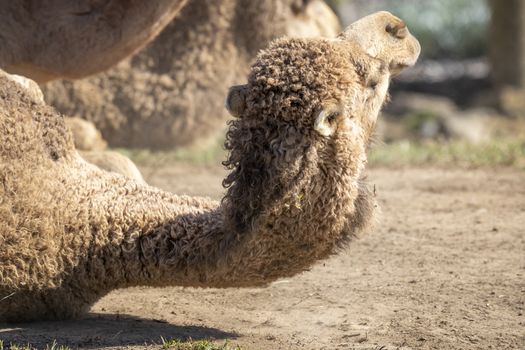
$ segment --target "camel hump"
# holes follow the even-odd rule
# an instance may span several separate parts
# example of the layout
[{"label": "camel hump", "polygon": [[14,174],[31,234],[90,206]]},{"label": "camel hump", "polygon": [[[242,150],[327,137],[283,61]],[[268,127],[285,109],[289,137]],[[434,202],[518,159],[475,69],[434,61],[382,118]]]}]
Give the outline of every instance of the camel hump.
[{"label": "camel hump", "polygon": [[51,107],[45,105],[40,91],[36,83],[24,77],[11,75],[0,70],[0,140],[0,159],[6,160],[35,161],[40,158],[55,161],[65,158],[74,151],[73,140],[64,122],[64,118]]}]

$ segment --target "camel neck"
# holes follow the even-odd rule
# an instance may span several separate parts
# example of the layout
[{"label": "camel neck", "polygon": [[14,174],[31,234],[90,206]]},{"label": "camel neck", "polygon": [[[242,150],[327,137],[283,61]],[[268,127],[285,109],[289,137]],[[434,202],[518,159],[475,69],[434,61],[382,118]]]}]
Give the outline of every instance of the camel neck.
[{"label": "camel neck", "polygon": [[[346,237],[344,233],[345,226],[354,211],[354,202],[358,194],[358,186],[359,170],[351,159],[332,159],[329,165],[320,161],[313,148],[286,169],[295,168],[296,172],[284,172],[281,179],[272,178],[264,187],[268,189],[263,197],[268,203],[264,206],[258,206],[259,211],[250,218],[250,224],[247,231],[237,232],[235,244],[231,246],[222,263],[220,271],[210,275],[209,284],[219,286],[241,286],[262,285],[281,277],[291,276],[307,269],[316,261],[328,257]],[[226,224],[237,214],[225,212]],[[294,184],[287,187],[280,185],[271,187],[270,183],[282,184],[287,181]],[[241,188],[237,191],[249,193],[249,190]]]},{"label": "camel neck", "polygon": [[[229,189],[229,193],[243,193],[257,196],[248,201],[232,202],[228,195],[220,206],[209,205],[195,208],[188,201],[185,213],[178,204],[177,215],[170,211],[171,206],[159,201],[157,209],[147,208],[137,203],[142,213],[141,233],[122,241],[117,252],[122,273],[111,266],[112,271],[119,276],[119,286],[143,285],[160,286],[212,286],[221,287],[262,285],[281,277],[290,276],[307,269],[316,261],[329,256],[345,237],[344,232],[345,224],[353,212],[358,189],[358,170],[350,160],[333,158],[329,164],[324,164],[313,148],[287,166],[286,170],[260,182],[264,192],[256,193],[247,188],[242,188],[243,182],[239,181]],[[251,207],[257,209],[242,219],[249,220],[247,225],[240,225],[234,221],[242,211],[249,211]]]}]

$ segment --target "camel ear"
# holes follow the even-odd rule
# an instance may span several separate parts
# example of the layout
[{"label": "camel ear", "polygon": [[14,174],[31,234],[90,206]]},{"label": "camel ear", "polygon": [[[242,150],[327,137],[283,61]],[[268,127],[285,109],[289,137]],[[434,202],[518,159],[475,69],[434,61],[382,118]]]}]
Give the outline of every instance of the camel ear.
[{"label": "camel ear", "polygon": [[225,106],[229,113],[234,117],[239,117],[243,114],[246,104],[246,95],[247,85],[238,85],[230,87],[225,103]]},{"label": "camel ear", "polygon": [[335,131],[337,127],[337,120],[340,116],[340,112],[338,109],[330,108],[323,108],[319,113],[315,121],[314,125],[314,129],[321,135],[325,137],[331,136]]}]

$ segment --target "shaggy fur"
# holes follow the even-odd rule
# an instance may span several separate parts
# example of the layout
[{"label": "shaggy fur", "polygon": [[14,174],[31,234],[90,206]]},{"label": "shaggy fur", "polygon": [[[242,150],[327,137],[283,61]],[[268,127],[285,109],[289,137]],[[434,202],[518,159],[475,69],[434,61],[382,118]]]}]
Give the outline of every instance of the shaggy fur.
[{"label": "shaggy fur", "polygon": [[143,47],[159,33],[181,9],[187,0],[158,0],[154,1],[132,0],[113,0],[109,1],[89,0],[47,0],[17,1],[1,0],[0,5],[0,44],[0,67],[9,72],[24,75],[40,83],[61,77],[79,78],[105,70]]},{"label": "shaggy fur", "polygon": [[[244,90],[244,108],[236,109],[240,116],[230,123],[226,144],[230,153],[225,165],[232,170],[223,183],[229,190],[220,204],[208,199],[173,195],[100,170],[82,160],[76,152],[62,117],[45,105],[36,103],[16,84],[0,74],[0,316],[0,320],[59,319],[78,316],[112,289],[140,285],[163,286],[171,285],[221,287],[264,285],[282,276],[290,276],[307,269],[316,261],[327,257],[359,231],[366,229],[374,214],[375,200],[361,181],[366,160],[365,150],[388,86],[390,73],[384,61],[370,57],[356,42],[345,40],[324,40],[288,39],[275,42],[257,57]],[[331,111],[326,119],[320,117]]]},{"label": "shaggy fur", "polygon": [[[223,109],[224,96],[230,85],[242,82],[257,51],[267,45],[271,39],[287,34],[336,36],[339,31],[331,27],[338,26],[337,19],[328,17],[333,14],[321,0],[224,0],[220,1],[190,0],[180,13],[148,48],[107,72],[79,81],[52,82],[44,87],[45,100],[66,115],[77,115],[94,123],[112,147],[170,148],[202,141],[221,134],[228,116]],[[321,18],[312,19],[314,15]]]}]

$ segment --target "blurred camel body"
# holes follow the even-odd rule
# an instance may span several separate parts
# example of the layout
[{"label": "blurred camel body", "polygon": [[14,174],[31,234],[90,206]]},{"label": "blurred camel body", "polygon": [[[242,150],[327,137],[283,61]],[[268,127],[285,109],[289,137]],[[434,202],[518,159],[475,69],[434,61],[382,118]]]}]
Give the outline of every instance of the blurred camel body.
[{"label": "blurred camel body", "polygon": [[74,143],[77,150],[86,151],[104,151],[107,147],[107,142],[103,138],[100,132],[93,123],[90,122],[78,117],[66,117],[65,122],[67,126],[71,131],[73,136]]},{"label": "blurred camel body", "polygon": [[107,144],[100,133],[92,123],[77,117],[64,117],[65,123],[71,132],[75,147],[79,152],[83,159],[90,163],[95,165],[104,170],[121,174],[140,183],[145,183],[144,179],[135,164],[127,157],[117,152],[107,150]]},{"label": "blurred camel body", "polygon": [[73,1],[61,0],[36,0],[22,1],[0,0],[0,67],[8,72],[23,75],[40,83],[59,78],[75,79],[103,71],[142,48],[162,30],[182,8],[187,0],[154,0],[150,1],[134,0],[77,0]]},{"label": "blurred camel body", "polygon": [[134,163],[127,157],[115,151],[79,151],[80,156],[89,163],[95,165],[101,169],[110,172],[112,172],[123,175],[128,178],[136,181],[137,183],[146,184],[140,172]]},{"label": "blurred camel body", "polygon": [[111,146],[165,149],[192,144],[221,134],[228,116],[222,107],[225,94],[230,86],[241,82],[258,50],[266,46],[271,40],[284,35],[306,37],[334,37],[340,30],[337,18],[322,0],[299,1],[295,0],[228,0],[220,1],[190,0],[180,13],[147,48],[108,71],[86,79],[75,81],[59,81],[48,84],[43,88],[47,102],[67,115],[76,115],[93,122]]}]

